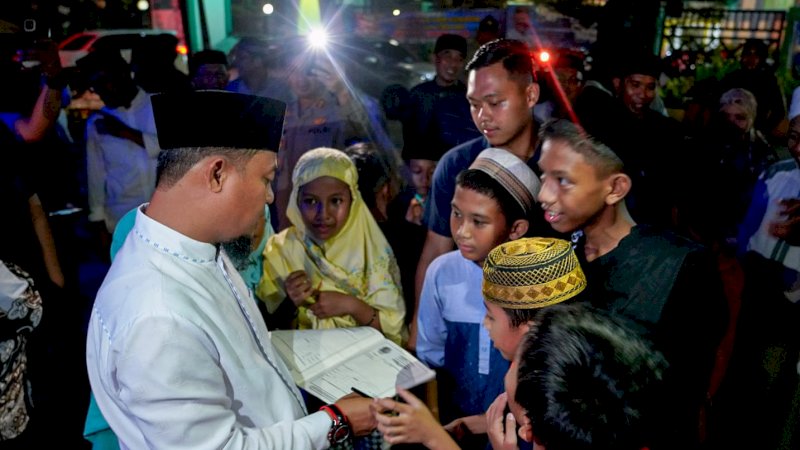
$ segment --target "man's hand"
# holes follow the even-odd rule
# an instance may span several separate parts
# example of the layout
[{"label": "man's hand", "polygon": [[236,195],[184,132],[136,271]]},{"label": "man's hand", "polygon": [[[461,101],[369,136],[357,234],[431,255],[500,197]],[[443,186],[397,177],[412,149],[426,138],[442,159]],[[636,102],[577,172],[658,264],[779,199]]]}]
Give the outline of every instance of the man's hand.
[{"label": "man's hand", "polygon": [[311,283],[311,280],[305,271],[299,270],[289,274],[285,282],[284,287],[289,297],[296,306],[301,306],[310,298],[315,296],[316,292]]},{"label": "man's hand", "polygon": [[343,414],[347,417],[353,432],[357,436],[363,436],[368,434],[376,427],[377,423],[371,409],[372,399],[364,398],[354,394],[350,394],[340,399],[335,403],[341,410]]}]

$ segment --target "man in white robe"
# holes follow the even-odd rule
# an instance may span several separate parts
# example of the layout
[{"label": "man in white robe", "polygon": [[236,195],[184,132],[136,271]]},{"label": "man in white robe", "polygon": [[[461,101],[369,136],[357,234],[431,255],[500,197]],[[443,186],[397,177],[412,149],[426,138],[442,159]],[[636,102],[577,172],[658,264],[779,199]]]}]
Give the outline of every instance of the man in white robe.
[{"label": "man in white robe", "polygon": [[260,97],[216,91],[157,95],[152,100],[162,153],[159,158],[157,187],[150,202],[139,207],[135,225],[116,258],[97,295],[89,326],[87,346],[88,373],[97,404],[119,439],[122,448],[219,449],[249,448],[324,449],[343,436],[342,425],[349,425],[355,434],[365,434],[376,425],[368,409],[369,399],[344,397],[330,409],[308,414],[302,396],[270,342],[267,329],[249,291],[219,244],[251,233],[273,196],[270,183],[274,176],[285,108],[285,103]]}]

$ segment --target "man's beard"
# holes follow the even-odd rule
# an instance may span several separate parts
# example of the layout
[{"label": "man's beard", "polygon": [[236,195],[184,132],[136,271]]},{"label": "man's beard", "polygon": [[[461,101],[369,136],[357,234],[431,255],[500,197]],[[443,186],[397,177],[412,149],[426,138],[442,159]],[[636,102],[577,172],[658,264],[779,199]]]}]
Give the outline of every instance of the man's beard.
[{"label": "man's beard", "polygon": [[222,244],[222,246],[228,256],[236,269],[240,272],[246,268],[248,264],[249,256],[252,251],[252,246],[253,240],[251,235],[244,235]]}]

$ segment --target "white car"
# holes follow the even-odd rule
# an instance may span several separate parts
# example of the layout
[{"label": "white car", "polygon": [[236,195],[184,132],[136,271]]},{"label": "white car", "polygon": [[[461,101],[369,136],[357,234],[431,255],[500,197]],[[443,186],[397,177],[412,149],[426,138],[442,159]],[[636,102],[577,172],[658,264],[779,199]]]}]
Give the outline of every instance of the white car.
[{"label": "white car", "polygon": [[[101,48],[111,48],[118,49],[127,62],[131,62],[131,53],[136,44],[147,36],[166,34],[176,35],[175,31],[169,30],[145,29],[105,29],[103,30],[90,30],[77,33],[67,38],[59,44],[59,55],[62,66],[66,68],[75,66],[77,61],[92,51]],[[178,69],[188,74],[188,66],[187,47],[180,42],[176,49],[178,54],[175,64]]]}]

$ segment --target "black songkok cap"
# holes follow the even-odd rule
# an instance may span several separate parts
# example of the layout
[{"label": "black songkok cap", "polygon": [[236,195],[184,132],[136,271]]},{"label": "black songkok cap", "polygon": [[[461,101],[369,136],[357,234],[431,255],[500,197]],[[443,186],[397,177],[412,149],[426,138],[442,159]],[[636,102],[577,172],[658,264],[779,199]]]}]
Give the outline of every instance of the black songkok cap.
[{"label": "black songkok cap", "polygon": [[642,75],[648,75],[658,79],[663,69],[661,59],[649,52],[642,51],[637,54],[635,53],[628,58],[622,65],[622,72],[621,76],[624,77],[637,74]]},{"label": "black songkok cap", "polygon": [[451,34],[443,34],[437,38],[435,45],[434,54],[437,54],[442,51],[447,50],[455,50],[459,52],[464,56],[466,56],[467,50],[467,42],[465,38],[459,35]]},{"label": "black songkok cap", "polygon": [[197,147],[217,147],[267,150],[277,152],[281,141],[286,103],[269,98],[215,90],[202,90],[191,92],[180,92],[156,94],[152,98],[152,102],[159,144],[162,149]]}]

